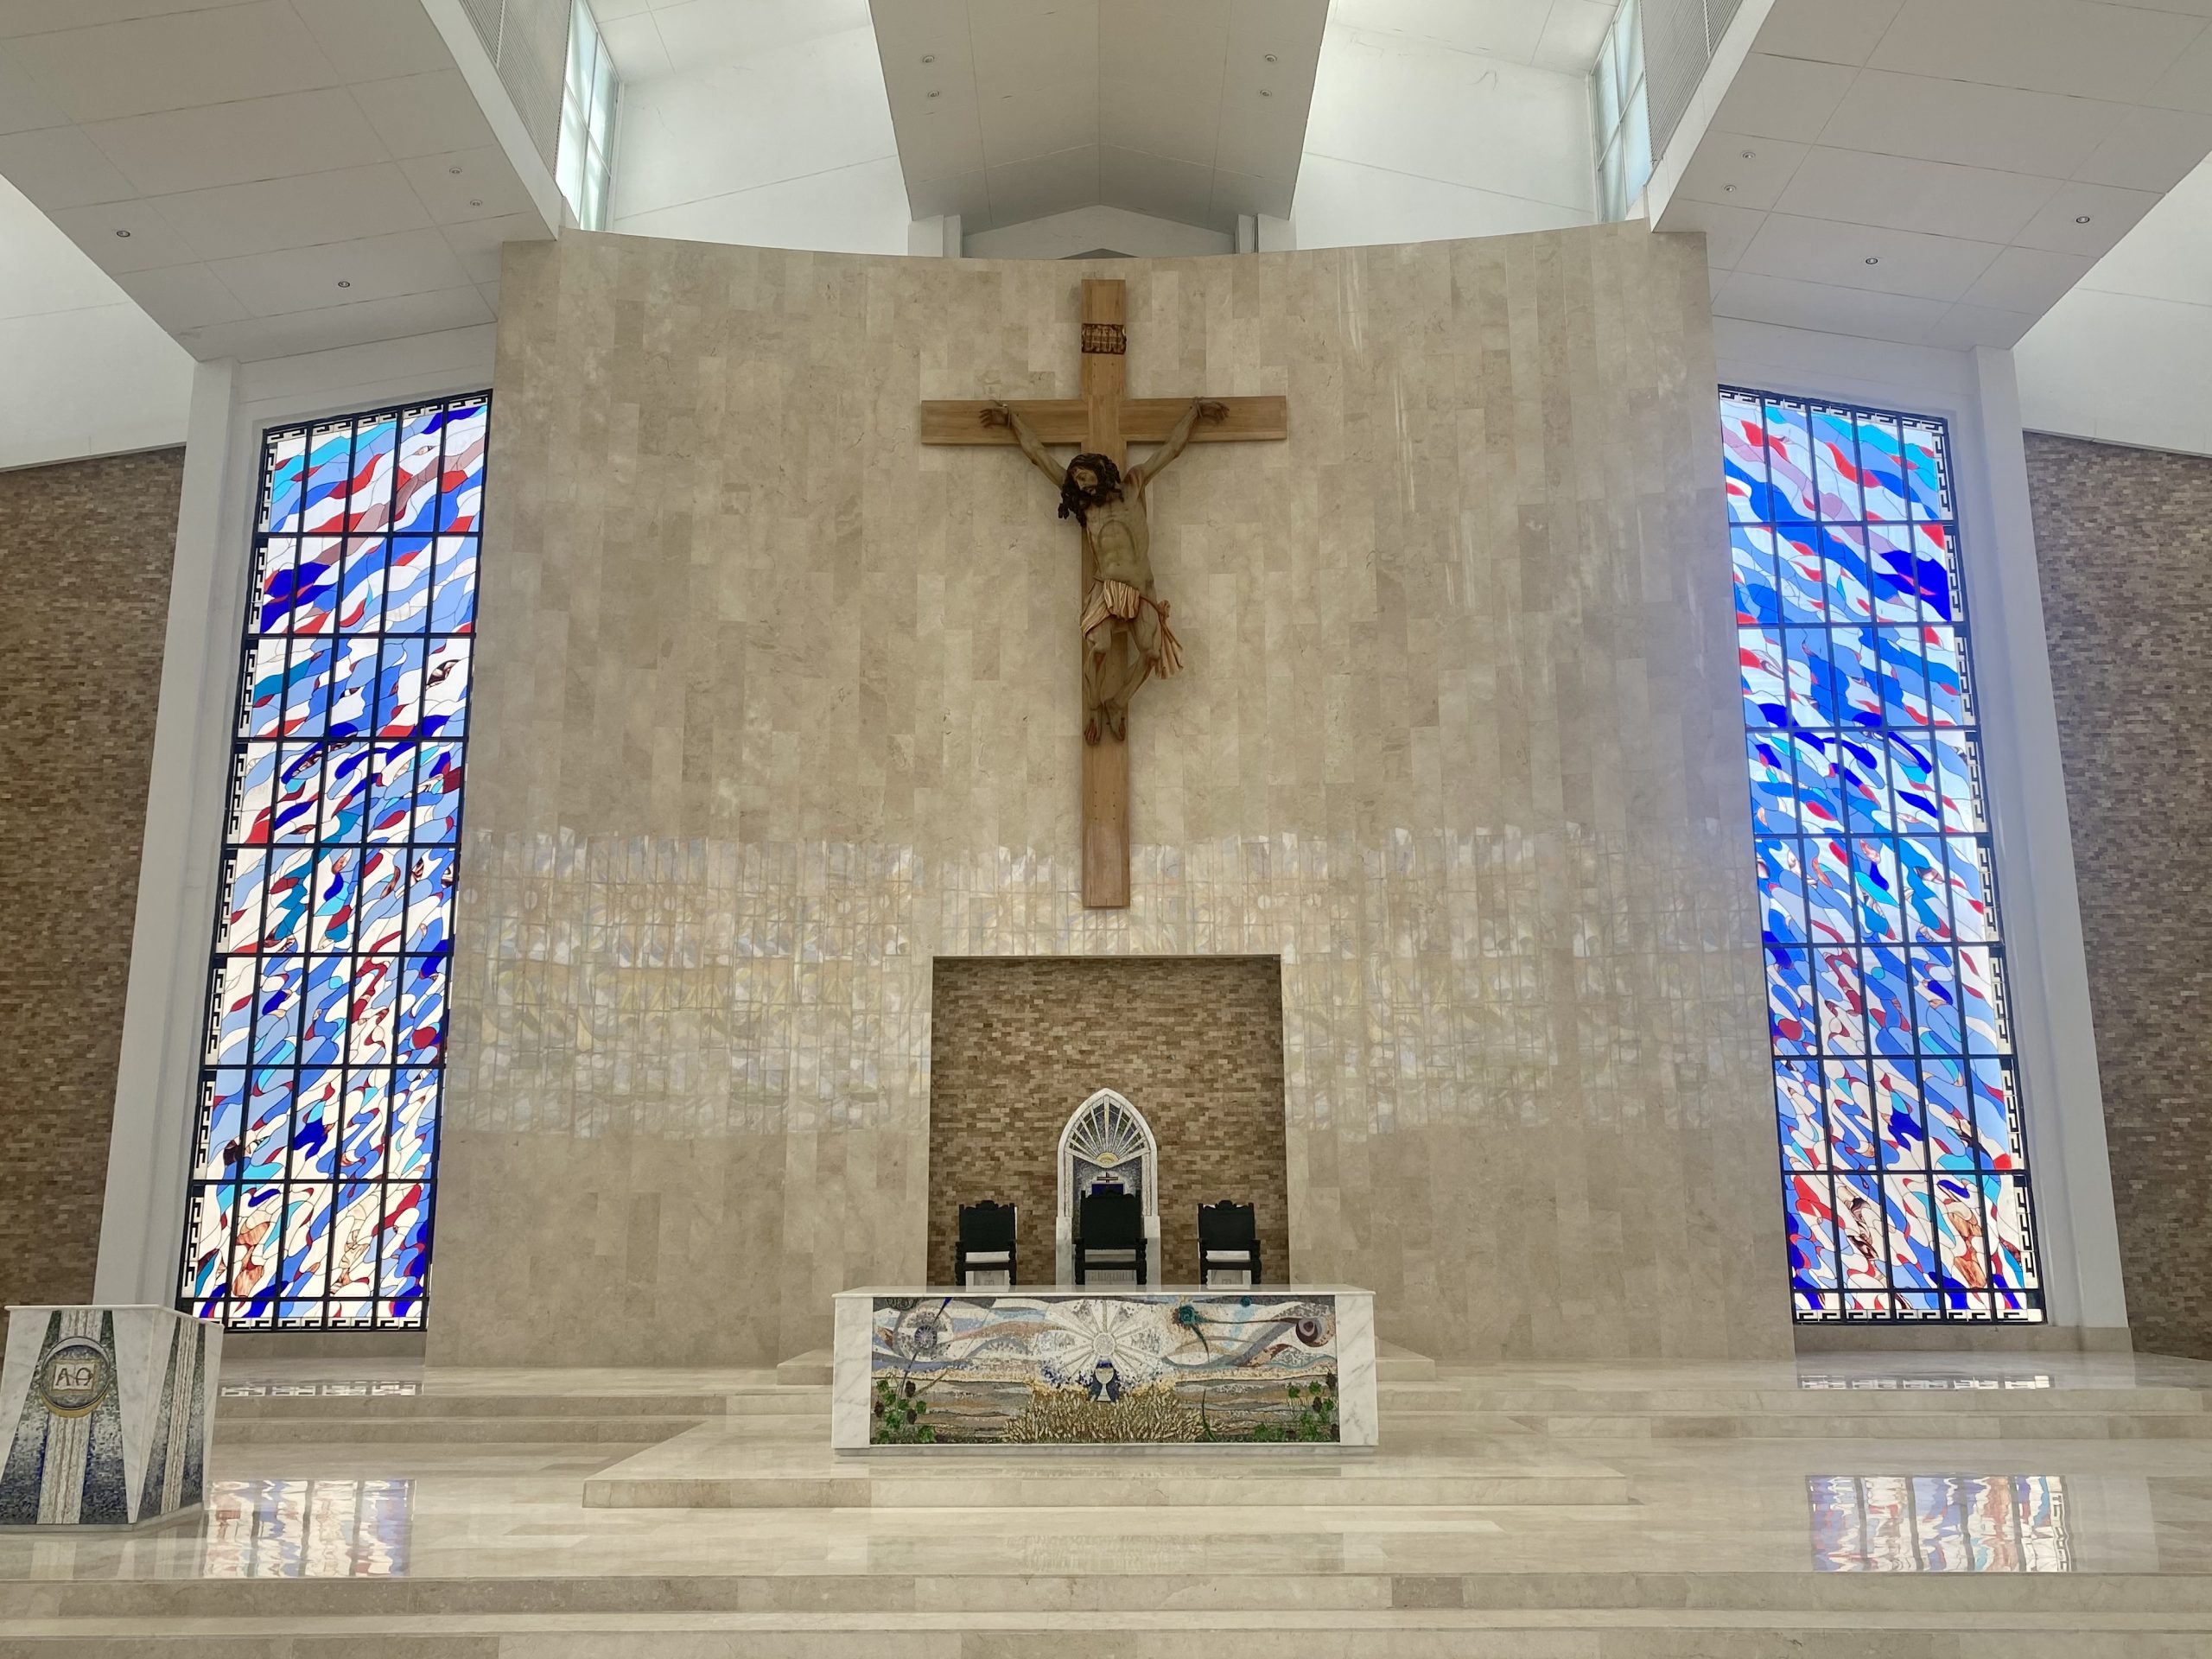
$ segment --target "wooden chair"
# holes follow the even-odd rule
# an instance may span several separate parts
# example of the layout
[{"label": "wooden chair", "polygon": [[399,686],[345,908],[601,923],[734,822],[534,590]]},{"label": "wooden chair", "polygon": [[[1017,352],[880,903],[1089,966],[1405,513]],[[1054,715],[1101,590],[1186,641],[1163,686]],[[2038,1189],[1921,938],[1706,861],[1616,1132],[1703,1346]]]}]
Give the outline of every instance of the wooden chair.
[{"label": "wooden chair", "polygon": [[1137,1285],[1145,1283],[1147,1253],[1142,1205],[1138,1196],[1126,1192],[1093,1192],[1080,1198],[1077,1209],[1076,1236],[1073,1243],[1073,1267],[1075,1283],[1086,1284],[1088,1269],[1132,1270]]},{"label": "wooden chair", "polygon": [[1016,1283],[1016,1207],[986,1199],[971,1205],[961,1205],[958,1210],[955,1283],[963,1288],[970,1285],[970,1273],[1004,1274],[1007,1288]]},{"label": "wooden chair", "polygon": [[1212,1274],[1243,1271],[1248,1274],[1247,1284],[1261,1283],[1261,1253],[1254,1206],[1224,1201],[1198,1206],[1198,1240],[1201,1285],[1212,1285]]}]

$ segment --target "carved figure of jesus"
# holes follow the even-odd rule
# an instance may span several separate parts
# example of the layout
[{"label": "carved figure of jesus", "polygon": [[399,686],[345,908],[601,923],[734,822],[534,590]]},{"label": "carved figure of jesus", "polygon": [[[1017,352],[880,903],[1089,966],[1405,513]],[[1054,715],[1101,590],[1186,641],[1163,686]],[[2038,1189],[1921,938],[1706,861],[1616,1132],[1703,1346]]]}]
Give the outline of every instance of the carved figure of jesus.
[{"label": "carved figure of jesus", "polygon": [[1158,450],[1123,475],[1110,457],[1079,453],[1063,469],[1019,412],[999,402],[981,411],[983,425],[1009,427],[1021,449],[1060,492],[1059,517],[1075,517],[1091,561],[1092,577],[1082,613],[1084,741],[1096,746],[1106,734],[1125,740],[1129,699],[1149,677],[1171,677],[1181,669],[1180,648],[1168,625],[1169,605],[1157,597],[1149,556],[1150,536],[1145,489],[1182,453],[1198,423],[1225,420],[1228,409],[1217,401],[1194,400]]}]

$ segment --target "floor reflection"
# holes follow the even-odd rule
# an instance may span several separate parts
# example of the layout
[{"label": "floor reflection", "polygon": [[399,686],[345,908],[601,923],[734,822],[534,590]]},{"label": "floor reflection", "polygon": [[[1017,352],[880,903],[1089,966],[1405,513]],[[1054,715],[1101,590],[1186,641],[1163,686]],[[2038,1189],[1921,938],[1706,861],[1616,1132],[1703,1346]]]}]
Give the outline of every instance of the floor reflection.
[{"label": "floor reflection", "polygon": [[2056,1476],[2002,1475],[1999,1476],[1808,1476],[1815,1570],[1853,1572],[2067,1572],[2072,1570],[2063,1479]]},{"label": "floor reflection", "polygon": [[1929,1390],[2049,1389],[2054,1386],[2053,1377],[2046,1374],[1990,1376],[1928,1375],[1920,1376],[1811,1373],[1800,1375],[1797,1386],[1802,1389],[1882,1389]]},{"label": "floor reflection", "polygon": [[416,1380],[368,1380],[309,1381],[292,1382],[249,1381],[222,1383],[219,1395],[224,1398],[415,1396],[421,1393],[421,1383]]},{"label": "floor reflection", "polygon": [[406,1573],[414,1482],[410,1479],[271,1479],[212,1481],[207,1497],[203,1574],[213,1578],[397,1577]]}]

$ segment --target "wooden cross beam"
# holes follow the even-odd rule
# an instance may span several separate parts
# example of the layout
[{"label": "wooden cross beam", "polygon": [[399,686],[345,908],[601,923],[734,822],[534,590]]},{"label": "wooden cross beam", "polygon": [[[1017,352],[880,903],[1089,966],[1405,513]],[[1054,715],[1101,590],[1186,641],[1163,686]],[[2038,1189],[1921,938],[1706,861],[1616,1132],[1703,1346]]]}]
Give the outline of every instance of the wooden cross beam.
[{"label": "wooden cross beam", "polygon": [[[1126,285],[1121,279],[1086,279],[1083,283],[1081,397],[1073,399],[1004,400],[1046,444],[1071,445],[1108,458],[1126,473],[1128,442],[1165,442],[1191,406],[1192,398],[1126,398]],[[1124,908],[1129,904],[1129,784],[1127,742],[1109,734],[1083,746],[1081,824],[1084,903],[1092,908]],[[1017,436],[1007,426],[988,424],[984,415],[999,405],[993,401],[929,400],[920,404],[921,442],[929,445],[1014,445]],[[1207,397],[1227,411],[1221,419],[1199,424],[1190,434],[1191,442],[1282,440],[1287,436],[1287,400],[1282,397]],[[1087,538],[1077,599],[1078,615],[1094,575]]]}]

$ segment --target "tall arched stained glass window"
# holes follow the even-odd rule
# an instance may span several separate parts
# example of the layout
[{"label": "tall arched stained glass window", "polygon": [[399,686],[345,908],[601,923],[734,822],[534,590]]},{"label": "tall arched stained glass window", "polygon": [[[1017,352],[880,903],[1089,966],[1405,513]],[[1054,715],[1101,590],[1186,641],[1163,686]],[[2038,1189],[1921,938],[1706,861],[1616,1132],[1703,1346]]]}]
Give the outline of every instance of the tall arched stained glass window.
[{"label": "tall arched stained glass window", "polygon": [[1974,697],[1947,427],[1937,420],[1723,388],[1724,460],[1793,1303],[1800,1321],[2036,1321],[2043,1318]]},{"label": "tall arched stained glass window", "polygon": [[489,400],[488,392],[270,430],[264,438],[252,582],[245,621],[179,1306],[236,1327],[419,1327],[427,1287]]}]

